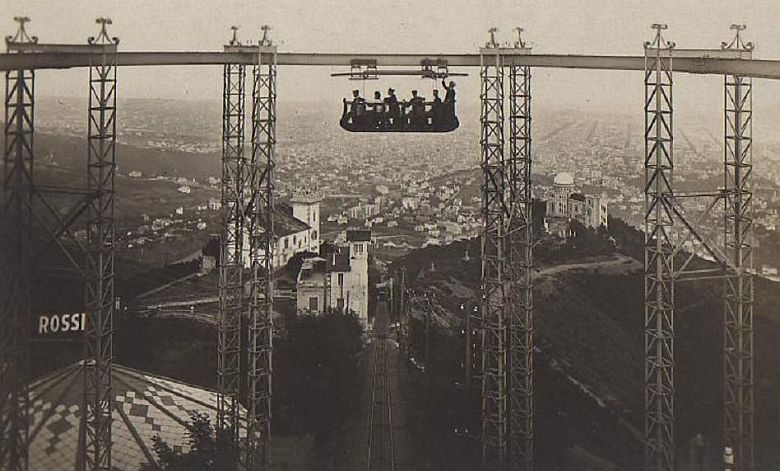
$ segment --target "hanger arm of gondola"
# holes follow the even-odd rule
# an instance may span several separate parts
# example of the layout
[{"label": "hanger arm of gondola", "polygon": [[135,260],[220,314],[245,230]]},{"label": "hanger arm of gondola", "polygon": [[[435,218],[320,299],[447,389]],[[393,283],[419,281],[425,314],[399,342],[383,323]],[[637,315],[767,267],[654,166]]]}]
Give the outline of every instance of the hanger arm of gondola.
[{"label": "hanger arm of gondola", "polygon": [[349,72],[339,72],[330,74],[331,77],[349,77],[357,79],[371,79],[377,76],[418,76],[426,78],[434,78],[434,79],[450,77],[464,77],[469,75],[467,73],[451,72],[445,74],[433,72],[430,73],[419,70],[372,70],[374,71],[357,73]]}]

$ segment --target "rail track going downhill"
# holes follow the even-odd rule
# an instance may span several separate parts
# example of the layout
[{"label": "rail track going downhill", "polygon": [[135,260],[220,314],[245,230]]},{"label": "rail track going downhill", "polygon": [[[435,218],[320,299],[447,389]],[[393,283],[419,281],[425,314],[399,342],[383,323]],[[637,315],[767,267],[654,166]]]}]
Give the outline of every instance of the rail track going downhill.
[{"label": "rail track going downhill", "polygon": [[392,416],[392,404],[390,388],[388,382],[387,341],[387,333],[385,318],[378,318],[376,333],[374,340],[374,362],[368,430],[368,437],[366,451],[366,470],[371,471],[396,471],[395,463]]}]

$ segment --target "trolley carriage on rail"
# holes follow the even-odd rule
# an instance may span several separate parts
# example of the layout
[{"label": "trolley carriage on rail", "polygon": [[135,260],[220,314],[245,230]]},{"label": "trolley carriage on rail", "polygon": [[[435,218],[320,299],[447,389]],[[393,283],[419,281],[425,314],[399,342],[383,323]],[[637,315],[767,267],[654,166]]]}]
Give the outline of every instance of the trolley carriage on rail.
[{"label": "trolley carriage on rail", "polygon": [[[451,98],[440,99],[437,89],[432,92],[433,98],[429,100],[417,95],[417,91],[413,89],[411,98],[399,100],[394,94],[395,89],[389,88],[389,96],[382,100],[380,92],[375,92],[374,100],[370,101],[360,95],[359,90],[354,90],[352,99],[344,98],[341,117],[339,123],[342,128],[350,132],[391,132],[442,133],[454,131],[460,126],[455,109],[454,89]],[[419,70],[378,70],[376,60],[367,60],[353,59],[350,64],[350,71],[346,73],[333,73],[334,77],[345,76],[352,80],[359,80],[363,81],[378,80],[380,76],[418,76],[429,79],[443,80],[451,76],[463,76],[467,74],[450,73],[445,60],[423,60]]]}]

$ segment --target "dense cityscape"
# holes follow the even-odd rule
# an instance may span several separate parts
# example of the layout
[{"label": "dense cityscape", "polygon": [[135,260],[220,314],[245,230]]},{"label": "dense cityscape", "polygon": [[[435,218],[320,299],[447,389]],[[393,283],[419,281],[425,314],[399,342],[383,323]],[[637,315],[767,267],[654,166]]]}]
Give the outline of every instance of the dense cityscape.
[{"label": "dense cityscape", "polygon": [[[289,200],[298,189],[315,189],[323,198],[323,234],[333,237],[342,229],[356,225],[372,227],[378,246],[397,256],[412,248],[443,244],[476,236],[480,226],[480,175],[478,169],[477,117],[468,109],[462,131],[447,136],[364,136],[334,131],[336,110],[317,103],[301,110],[282,105],[277,179],[280,196]],[[219,201],[219,105],[214,103],[137,100],[126,103],[118,142],[135,148],[132,154],[119,162],[119,177],[152,183],[164,195],[159,204],[140,214],[131,212],[120,219],[127,248],[152,247],[155,243],[193,232],[214,233]],[[534,196],[545,200],[551,192],[553,176],[562,171],[573,174],[577,188],[600,197],[609,206],[609,214],[641,229],[643,200],[640,188],[642,142],[640,116],[619,120],[599,116],[568,113],[563,121],[541,109],[535,122],[534,137],[535,169]],[[766,275],[776,276],[780,261],[775,249],[780,243],[777,220],[780,203],[780,161],[775,140],[757,145],[754,158],[756,165],[755,225],[758,244],[756,267]],[[682,191],[719,188],[722,152],[717,129],[696,128],[679,130],[682,137],[677,147],[675,178]],[[41,131],[66,136],[82,132],[73,116],[79,108],[77,101],[59,98],[43,100]],[[708,200],[687,201],[692,215],[704,209]],[[163,164],[144,154],[144,149],[170,157]],[[64,158],[53,149],[46,152],[52,165]],[[170,166],[169,159],[186,159],[187,166]],[[722,234],[712,234],[714,242],[722,242]],[[295,115],[294,123],[284,119]]]}]

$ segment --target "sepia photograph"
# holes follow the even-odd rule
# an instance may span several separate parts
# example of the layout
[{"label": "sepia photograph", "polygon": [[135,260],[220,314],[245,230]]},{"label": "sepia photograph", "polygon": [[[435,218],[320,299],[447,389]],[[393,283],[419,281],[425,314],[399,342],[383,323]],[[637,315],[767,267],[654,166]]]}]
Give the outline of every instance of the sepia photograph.
[{"label": "sepia photograph", "polygon": [[0,217],[0,471],[780,471],[780,2],[773,0],[539,1],[499,0],[3,0],[0,4],[0,72],[4,77]]}]

